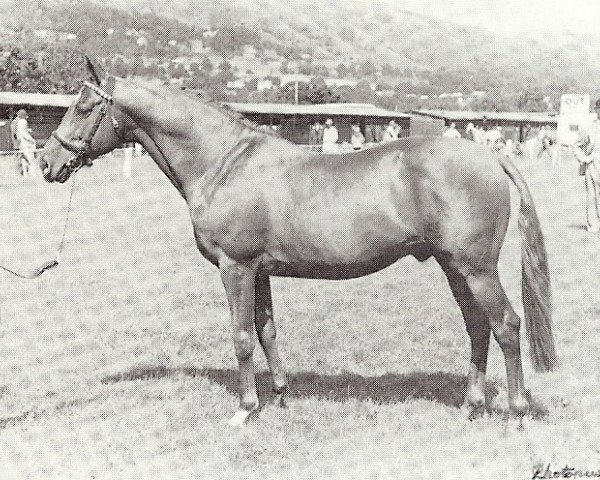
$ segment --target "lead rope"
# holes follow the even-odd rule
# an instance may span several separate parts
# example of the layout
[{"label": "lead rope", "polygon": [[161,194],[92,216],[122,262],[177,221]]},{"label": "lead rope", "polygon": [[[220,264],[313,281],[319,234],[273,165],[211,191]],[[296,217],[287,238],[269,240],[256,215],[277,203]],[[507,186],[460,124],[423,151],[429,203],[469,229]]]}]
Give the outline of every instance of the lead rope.
[{"label": "lead rope", "polygon": [[71,187],[67,206],[67,210],[61,239],[54,259],[45,262],[37,268],[29,273],[24,273],[18,272],[2,265],[0,265],[0,269],[20,278],[25,279],[34,279],[42,275],[45,271],[57,266],[60,262],[60,258],[64,245],[71,211],[72,201],[74,191],[75,179],[73,178],[71,183]]}]

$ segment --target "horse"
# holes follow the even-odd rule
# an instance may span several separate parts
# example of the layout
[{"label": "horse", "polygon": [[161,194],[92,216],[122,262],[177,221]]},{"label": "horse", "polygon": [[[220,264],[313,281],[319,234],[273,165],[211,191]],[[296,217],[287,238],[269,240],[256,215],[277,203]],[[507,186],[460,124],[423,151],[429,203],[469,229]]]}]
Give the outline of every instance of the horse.
[{"label": "horse", "polygon": [[463,139],[408,137],[360,151],[331,154],[310,151],[262,130],[224,106],[185,92],[149,86],[135,79],[117,79],[85,57],[89,77],[41,152],[40,165],[48,182],[65,182],[76,170],[132,139],[141,144],[187,203],[198,251],[218,269],[228,300],[239,379],[239,407],[228,423],[239,426],[259,412],[253,357],[257,337],[266,357],[277,398],[283,406],[288,384],[287,374],[278,349],[270,285],[270,276],[340,280],[372,274],[411,254],[421,262],[433,257],[441,267],[463,315],[472,348],[464,406],[471,415],[483,411],[488,349],[491,331],[503,352],[506,368],[509,412],[522,418],[529,410],[530,393],[525,389],[520,346],[520,318],[515,312],[499,280],[498,261],[510,216],[509,178],[520,194],[519,229],[521,238],[522,288],[525,321],[532,363],[537,371],[550,371],[559,365],[552,329],[550,277],[543,236],[533,200],[524,178],[507,157],[493,155],[488,148]]}]

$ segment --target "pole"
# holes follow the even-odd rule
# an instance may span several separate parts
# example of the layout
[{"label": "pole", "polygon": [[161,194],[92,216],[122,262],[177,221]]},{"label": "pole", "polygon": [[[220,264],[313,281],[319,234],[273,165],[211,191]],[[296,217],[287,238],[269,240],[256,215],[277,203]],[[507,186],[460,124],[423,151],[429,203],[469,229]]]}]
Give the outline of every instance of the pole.
[{"label": "pole", "polygon": [[295,84],[295,94],[294,96],[296,106],[299,102],[299,91],[298,81],[296,81]]}]

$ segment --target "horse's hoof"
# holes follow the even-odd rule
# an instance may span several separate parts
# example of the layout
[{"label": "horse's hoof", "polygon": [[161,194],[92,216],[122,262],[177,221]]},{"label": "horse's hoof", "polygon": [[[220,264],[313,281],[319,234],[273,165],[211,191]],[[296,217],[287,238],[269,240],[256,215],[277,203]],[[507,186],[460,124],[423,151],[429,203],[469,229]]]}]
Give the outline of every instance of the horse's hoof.
[{"label": "horse's hoof", "polygon": [[485,413],[485,404],[481,404],[473,405],[466,403],[461,406],[461,411],[464,416],[469,420],[474,420],[474,419],[483,417]]},{"label": "horse's hoof", "polygon": [[282,387],[273,389],[275,394],[276,394],[275,401],[275,403],[278,407],[283,408],[287,408],[286,399],[289,389],[290,388],[286,385]]},{"label": "horse's hoof", "polygon": [[234,415],[228,422],[228,425],[234,427],[238,427],[243,425],[247,423],[251,418],[255,417],[258,413],[258,409],[249,410],[239,409]]},{"label": "horse's hoof", "polygon": [[510,413],[514,418],[521,419],[530,413],[530,404],[526,401],[513,402],[510,406]]}]

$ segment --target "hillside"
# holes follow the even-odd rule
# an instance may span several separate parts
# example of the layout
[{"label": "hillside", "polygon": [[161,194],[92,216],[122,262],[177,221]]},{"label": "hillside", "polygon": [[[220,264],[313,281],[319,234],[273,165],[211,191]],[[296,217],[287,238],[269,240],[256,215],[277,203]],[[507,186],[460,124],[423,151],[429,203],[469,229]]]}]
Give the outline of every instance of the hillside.
[{"label": "hillside", "polygon": [[[354,79],[381,83],[382,89],[411,90],[425,92],[491,90],[500,95],[534,92],[538,95],[556,96],[561,93],[582,90],[596,95],[599,89],[595,82],[600,74],[600,39],[589,33],[562,32],[542,40],[536,32],[544,25],[536,25],[528,35],[495,31],[467,22],[458,22],[466,15],[455,3],[447,20],[432,6],[429,15],[409,1],[405,10],[394,3],[382,0],[349,2],[343,0],[284,2],[276,0],[239,0],[233,5],[217,0],[183,0],[166,3],[156,0],[113,0],[109,2],[60,0],[49,2],[33,0],[26,5],[13,0],[3,0],[0,4],[0,37],[5,45],[17,44],[38,51],[45,51],[48,61],[61,56],[53,53],[58,47],[110,60],[121,56],[132,65],[139,56],[165,60],[185,56],[200,64],[208,58],[221,62],[241,54],[245,45],[253,46],[255,54],[243,71],[261,71],[251,65],[292,61],[299,64],[301,73],[320,75],[342,74],[339,65],[344,64],[344,74]],[[480,8],[474,12],[473,19],[479,19],[485,12]],[[77,35],[70,43],[64,41],[66,33]],[[53,38],[40,36],[40,32],[53,31]],[[152,70],[158,77],[159,65]]]}]

